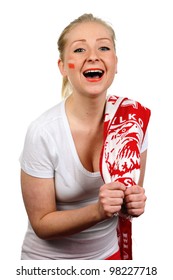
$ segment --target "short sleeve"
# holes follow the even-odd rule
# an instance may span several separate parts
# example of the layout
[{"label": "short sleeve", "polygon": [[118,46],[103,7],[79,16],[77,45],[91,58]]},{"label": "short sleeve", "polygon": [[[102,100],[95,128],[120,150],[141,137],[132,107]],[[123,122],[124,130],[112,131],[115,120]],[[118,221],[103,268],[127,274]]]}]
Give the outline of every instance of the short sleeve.
[{"label": "short sleeve", "polygon": [[22,170],[28,174],[35,177],[46,178],[53,178],[54,176],[54,145],[53,140],[50,134],[43,128],[38,126],[39,125],[34,123],[29,126],[25,139],[24,146],[24,147],[21,155],[19,160],[21,165]]}]

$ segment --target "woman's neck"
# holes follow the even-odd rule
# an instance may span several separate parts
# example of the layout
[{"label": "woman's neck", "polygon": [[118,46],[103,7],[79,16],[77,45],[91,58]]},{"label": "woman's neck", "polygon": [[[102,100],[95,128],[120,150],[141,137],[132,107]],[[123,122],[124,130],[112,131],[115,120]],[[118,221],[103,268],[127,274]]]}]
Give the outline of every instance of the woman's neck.
[{"label": "woman's neck", "polygon": [[88,126],[96,126],[102,123],[103,121],[105,104],[106,98],[106,94],[99,95],[95,96],[82,96],[74,94],[72,94],[67,98],[66,103],[66,112],[69,119],[73,118],[73,120],[79,123],[82,123]]}]

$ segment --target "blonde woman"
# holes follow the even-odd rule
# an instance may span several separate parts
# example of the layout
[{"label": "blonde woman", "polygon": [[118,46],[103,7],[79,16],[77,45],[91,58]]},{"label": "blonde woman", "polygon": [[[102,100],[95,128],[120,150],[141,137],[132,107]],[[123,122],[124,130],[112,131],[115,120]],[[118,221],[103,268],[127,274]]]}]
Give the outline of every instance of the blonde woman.
[{"label": "blonde woman", "polygon": [[142,188],[144,178],[147,148],[147,140],[143,142],[141,149],[141,170],[138,184],[127,189],[124,183],[118,181],[105,184],[100,172],[99,163],[103,142],[103,134],[104,116],[107,92],[117,72],[117,60],[114,31],[111,26],[99,18],[95,18],[92,14],[84,14],[67,26],[61,34],[58,41],[59,57],[58,66],[63,78],[62,93],[64,97],[63,101],[47,111],[30,125],[26,137],[23,151],[20,159],[21,165],[21,183],[24,202],[29,219],[28,228],[23,242],[21,259],[25,260],[44,259],[52,259],[56,260],[69,259],[97,260],[102,259],[120,259],[117,231],[117,216],[123,205],[125,205],[127,213],[137,217],[144,212],[146,198],[144,188]]}]

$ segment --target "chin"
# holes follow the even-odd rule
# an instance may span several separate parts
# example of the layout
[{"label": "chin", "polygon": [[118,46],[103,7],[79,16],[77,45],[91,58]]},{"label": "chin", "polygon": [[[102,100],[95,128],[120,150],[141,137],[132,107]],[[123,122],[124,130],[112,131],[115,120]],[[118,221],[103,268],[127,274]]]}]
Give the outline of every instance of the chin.
[{"label": "chin", "polygon": [[104,96],[102,95],[106,96],[106,92],[104,91],[105,92],[101,91],[103,92],[99,91],[94,91],[84,94],[90,97],[91,97],[95,98],[93,97]]}]

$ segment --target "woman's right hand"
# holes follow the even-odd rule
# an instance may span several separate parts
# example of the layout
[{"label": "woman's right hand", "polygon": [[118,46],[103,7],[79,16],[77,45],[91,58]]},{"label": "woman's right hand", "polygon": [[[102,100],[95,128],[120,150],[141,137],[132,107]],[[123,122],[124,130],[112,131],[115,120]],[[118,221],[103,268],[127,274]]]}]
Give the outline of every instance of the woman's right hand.
[{"label": "woman's right hand", "polygon": [[105,184],[100,188],[98,204],[98,208],[100,215],[101,219],[104,219],[113,217],[114,214],[118,213],[121,209],[123,203],[124,197],[124,193],[126,189],[125,185],[117,181],[118,182],[110,182],[112,183]]}]

